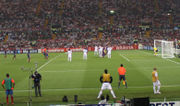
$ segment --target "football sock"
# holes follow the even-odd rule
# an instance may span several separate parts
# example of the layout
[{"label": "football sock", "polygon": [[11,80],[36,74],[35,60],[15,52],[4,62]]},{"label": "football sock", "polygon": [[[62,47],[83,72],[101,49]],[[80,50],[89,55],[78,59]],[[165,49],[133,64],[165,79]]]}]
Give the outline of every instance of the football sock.
[{"label": "football sock", "polygon": [[112,93],[113,98],[117,98],[116,97],[114,93],[112,89],[111,91],[111,95]]},{"label": "football sock", "polygon": [[126,80],[125,83],[126,89],[128,87],[127,84]]},{"label": "football sock", "polygon": [[154,93],[156,93],[156,88],[157,87],[153,86]]},{"label": "football sock", "polygon": [[102,96],[102,91],[101,89],[97,98],[100,98],[101,94]]},{"label": "football sock", "polygon": [[13,96],[11,96],[11,103],[13,103]]},{"label": "football sock", "polygon": [[8,99],[8,95],[6,98],[7,103],[9,103]]},{"label": "football sock", "polygon": [[118,89],[120,86],[120,82],[118,82]]},{"label": "football sock", "polygon": [[157,91],[158,93],[160,90],[160,86],[158,86]]}]

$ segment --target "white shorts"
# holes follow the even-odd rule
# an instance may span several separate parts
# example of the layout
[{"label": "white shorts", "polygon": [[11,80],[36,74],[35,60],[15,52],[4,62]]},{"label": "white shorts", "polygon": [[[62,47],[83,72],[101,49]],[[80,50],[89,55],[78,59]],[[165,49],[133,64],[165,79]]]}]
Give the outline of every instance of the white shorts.
[{"label": "white shorts", "polygon": [[108,89],[108,90],[112,89],[112,87],[110,83],[103,83],[101,89],[103,90]]},{"label": "white shorts", "polygon": [[153,86],[160,86],[161,84],[159,80],[155,81],[157,82],[153,82]]}]

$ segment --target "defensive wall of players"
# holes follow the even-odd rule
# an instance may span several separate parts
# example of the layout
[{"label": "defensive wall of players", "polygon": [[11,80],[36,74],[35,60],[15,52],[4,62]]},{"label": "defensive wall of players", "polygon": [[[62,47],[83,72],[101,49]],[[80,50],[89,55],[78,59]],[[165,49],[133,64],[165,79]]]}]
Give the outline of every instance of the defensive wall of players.
[{"label": "defensive wall of players", "polygon": [[[137,50],[138,49],[138,45],[121,45],[117,46],[113,46],[113,48],[112,46],[113,50]],[[48,48],[48,52],[50,53],[63,52],[67,52],[67,51],[69,48]],[[30,53],[42,53],[44,49],[30,49]],[[23,54],[28,52],[28,49],[17,49],[16,52],[18,54]],[[83,51],[83,47],[79,48],[70,48],[73,52],[78,52]],[[88,51],[94,51],[94,47],[88,47]],[[13,54],[13,50],[7,50],[7,54]],[[4,51],[0,51],[0,54],[4,54]]]}]

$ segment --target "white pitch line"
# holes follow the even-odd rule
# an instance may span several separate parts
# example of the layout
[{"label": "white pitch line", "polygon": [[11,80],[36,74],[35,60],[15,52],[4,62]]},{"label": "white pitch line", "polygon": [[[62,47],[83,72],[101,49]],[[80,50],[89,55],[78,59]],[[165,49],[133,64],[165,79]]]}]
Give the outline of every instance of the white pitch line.
[{"label": "white pitch line", "polygon": [[62,70],[64,71],[58,70],[50,70],[46,71],[46,70],[42,72],[47,73],[59,73],[72,72],[98,72],[95,70],[90,70],[92,71],[86,70]]},{"label": "white pitch line", "polygon": [[37,69],[37,71],[38,71],[48,64],[54,60],[58,57],[61,55],[59,55],[55,57],[48,61]]},{"label": "white pitch line", "polygon": [[128,58],[120,54],[119,55],[125,59],[125,60],[130,61]]},{"label": "white pitch line", "polygon": [[165,59],[176,64],[180,64],[180,63],[169,59]]},{"label": "white pitch line", "polygon": [[58,71],[42,71],[45,72],[86,72],[86,70],[68,70],[64,71],[58,70],[60,71],[56,70]]},{"label": "white pitch line", "polygon": [[[41,90],[45,92],[52,91],[66,91],[79,90],[93,90],[100,89],[100,87],[98,88],[66,88],[52,89],[43,89]],[[131,87],[127,87],[130,89],[134,89],[137,88],[135,89],[142,88],[151,88],[154,86],[133,86]],[[165,88],[168,87],[180,87],[180,85],[164,85],[160,86]],[[14,90],[14,92],[27,92],[30,90]],[[113,86],[113,89],[119,89],[117,87]],[[1,92],[6,92],[4,91],[0,91]]]},{"label": "white pitch line", "polygon": [[[165,60],[172,62],[176,64],[180,64],[180,63],[166,58]],[[149,54],[153,55],[153,54],[142,51],[140,51],[146,54],[148,54],[151,55]]]}]

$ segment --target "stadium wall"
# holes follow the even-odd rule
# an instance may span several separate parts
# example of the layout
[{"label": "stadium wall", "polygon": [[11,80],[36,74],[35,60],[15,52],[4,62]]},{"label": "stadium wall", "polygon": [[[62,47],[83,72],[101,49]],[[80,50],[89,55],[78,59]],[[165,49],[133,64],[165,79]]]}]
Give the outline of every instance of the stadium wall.
[{"label": "stadium wall", "polygon": [[[16,50],[16,54],[23,54],[28,53],[28,50],[22,50],[24,49],[20,50]],[[32,49],[31,48],[30,53],[38,53],[38,50],[34,49]],[[14,51],[10,50],[7,50],[7,54],[13,54]],[[5,51],[0,51],[0,54],[4,54]]]},{"label": "stadium wall", "polygon": [[138,49],[143,50],[153,50],[153,47],[148,45],[139,44],[138,47]]}]

